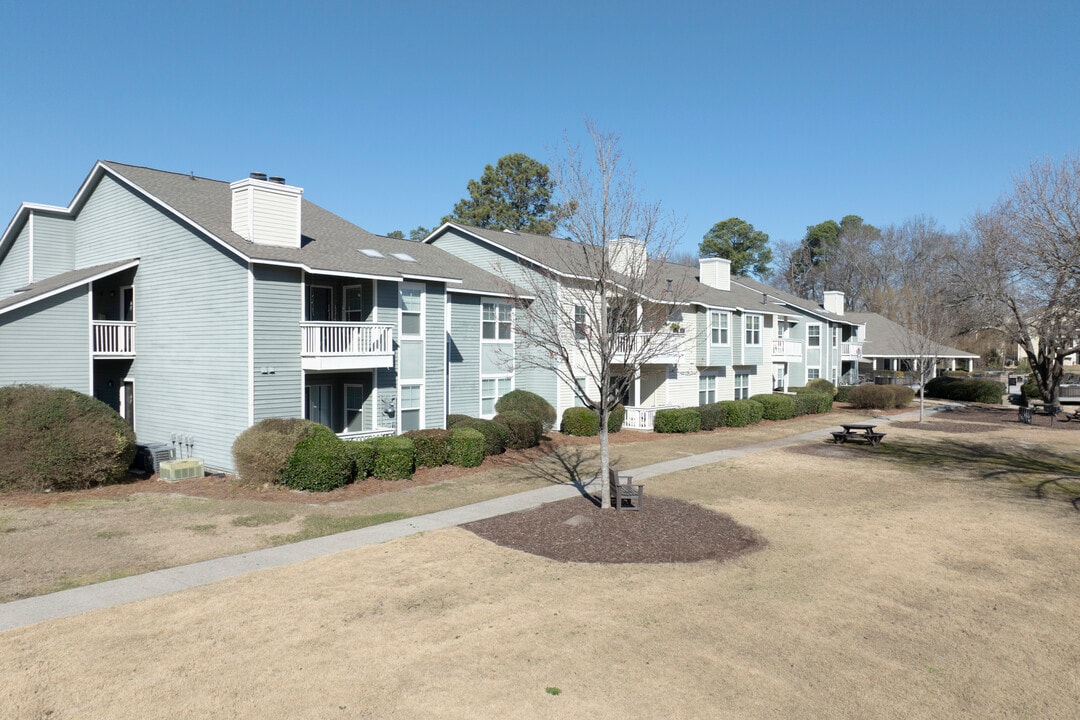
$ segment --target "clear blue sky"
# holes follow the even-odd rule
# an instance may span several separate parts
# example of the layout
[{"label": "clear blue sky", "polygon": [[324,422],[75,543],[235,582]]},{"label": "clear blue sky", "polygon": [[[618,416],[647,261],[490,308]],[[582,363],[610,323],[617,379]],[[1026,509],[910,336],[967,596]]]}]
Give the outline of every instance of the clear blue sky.
[{"label": "clear blue sky", "polygon": [[434,225],[465,194],[466,182],[504,154],[521,151],[546,162],[565,134],[580,140],[585,116],[621,135],[624,155],[633,161],[645,193],[685,219],[684,249],[692,251],[713,222],[738,215],[777,240],[798,240],[808,225],[854,212],[879,227],[922,213],[957,231],[973,211],[991,204],[1030,160],[1080,151],[1080,3],[1027,1],[845,2],[475,2],[199,2],[61,3],[37,1],[0,3],[0,89],[2,93],[0,211],[4,225],[22,201],[66,205],[97,158],[232,180],[255,170],[284,176],[311,200],[376,233]]}]

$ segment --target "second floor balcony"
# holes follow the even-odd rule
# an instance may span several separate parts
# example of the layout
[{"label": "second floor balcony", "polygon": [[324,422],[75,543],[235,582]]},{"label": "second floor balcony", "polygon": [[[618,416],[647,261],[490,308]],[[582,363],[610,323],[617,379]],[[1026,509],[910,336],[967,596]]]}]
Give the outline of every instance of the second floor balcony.
[{"label": "second floor balcony", "polygon": [[773,341],[772,350],[772,358],[795,359],[801,359],[803,356],[803,347],[802,342],[785,339],[778,339]]},{"label": "second floor balcony", "polygon": [[677,364],[686,342],[686,335],[661,331],[652,333],[619,333],[614,361],[621,364]]},{"label": "second floor balcony", "polygon": [[135,322],[115,321],[99,321],[92,321],[93,356],[99,358],[135,358]]},{"label": "second floor balcony", "polygon": [[340,322],[301,322],[302,340],[302,366],[304,370],[344,370],[394,367],[393,335],[393,326],[388,324]]},{"label": "second floor balcony", "polygon": [[863,344],[861,343],[843,342],[845,343],[841,343],[841,357],[845,360],[858,360],[862,358]]}]

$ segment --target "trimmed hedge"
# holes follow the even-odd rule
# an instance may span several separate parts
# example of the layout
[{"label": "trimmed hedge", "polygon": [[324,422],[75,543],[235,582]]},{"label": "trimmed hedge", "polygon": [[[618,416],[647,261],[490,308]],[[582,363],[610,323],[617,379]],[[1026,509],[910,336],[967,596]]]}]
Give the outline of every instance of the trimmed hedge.
[{"label": "trimmed hedge", "polygon": [[72,390],[35,385],[0,386],[0,491],[36,492],[81,489],[100,484],[111,484],[125,479],[135,453],[135,437],[130,426],[111,407],[96,399]]},{"label": "trimmed hedge", "polygon": [[664,409],[656,411],[654,425],[654,431],[658,433],[685,433],[701,431],[701,415],[698,408],[681,408],[679,409]]},{"label": "trimmed hedge", "polygon": [[373,471],[373,476],[380,479],[393,480],[406,479],[412,476],[415,465],[415,452],[413,440],[398,435],[397,437],[380,437],[369,440],[375,451]]},{"label": "trimmed hedge", "polygon": [[453,429],[458,424],[463,421],[473,419],[471,416],[462,414],[449,414],[446,423],[448,429]]},{"label": "trimmed hedge", "polygon": [[281,482],[286,486],[294,489],[321,492],[331,491],[344,486],[353,479],[355,465],[352,454],[346,443],[332,433],[328,436],[319,432],[300,440],[281,474]]},{"label": "trimmed hedge", "polygon": [[625,420],[625,408],[622,404],[618,404],[610,411],[607,424],[609,433],[616,433],[621,431]]},{"label": "trimmed hedge", "polygon": [[750,397],[750,399],[762,405],[764,409],[763,415],[764,419],[773,420],[782,420],[794,417],[796,412],[796,402],[794,397],[787,395],[765,394],[761,394]]},{"label": "trimmed hedge", "polygon": [[814,378],[807,382],[806,389],[814,392],[825,393],[831,398],[835,397],[837,393],[837,387],[831,382],[824,378]]},{"label": "trimmed hedge", "polygon": [[496,415],[492,422],[502,425],[507,429],[506,448],[511,449],[525,449],[538,446],[543,436],[543,423],[539,419],[515,412],[509,412]]},{"label": "trimmed hedge", "polygon": [[699,406],[698,409],[700,416],[701,431],[710,431],[720,426],[725,413],[718,402]]},{"label": "trimmed hedge", "polygon": [[346,451],[351,458],[354,464],[354,480],[364,480],[374,472],[375,448],[371,443],[371,439],[362,441],[345,441]]},{"label": "trimmed hedge", "polygon": [[564,411],[560,427],[560,432],[566,435],[579,436],[595,436],[599,434],[599,416],[588,407],[569,407]]},{"label": "trimmed hedge", "polygon": [[857,386],[850,391],[848,402],[854,407],[864,409],[876,409],[903,408],[908,406],[914,397],[914,391],[905,386],[889,385],[866,385]]},{"label": "trimmed hedge", "polygon": [[484,454],[485,438],[479,430],[467,427],[457,427],[450,431],[448,445],[448,460],[450,464],[461,467],[477,467],[483,462]]},{"label": "trimmed hedge", "polygon": [[405,432],[402,436],[411,439],[414,443],[416,467],[439,467],[447,463],[450,431],[441,429],[424,429]]},{"label": "trimmed hedge", "polygon": [[925,391],[926,396],[943,399],[994,404],[999,404],[1006,391],[1004,384],[992,380],[982,379],[957,378],[946,376],[940,376],[933,379],[926,384]]},{"label": "trimmed hedge", "polygon": [[852,386],[838,386],[835,398],[835,402],[849,402],[849,397],[851,392],[856,386]]},{"label": "trimmed hedge", "polygon": [[476,418],[468,418],[455,424],[454,429],[461,427],[468,427],[481,432],[485,439],[484,452],[485,456],[496,455],[503,453],[507,447],[508,431],[504,425],[488,420]]},{"label": "trimmed hedge", "polygon": [[495,407],[496,412],[500,414],[518,413],[541,422],[543,431],[551,430],[556,420],[556,410],[548,401],[538,394],[523,390],[514,390],[504,395],[497,400]]},{"label": "trimmed hedge", "polygon": [[232,453],[240,481],[249,485],[281,484],[283,474],[298,444],[306,438],[318,435],[337,438],[335,434],[327,427],[309,420],[288,418],[267,418],[246,429],[237,437],[232,446]]},{"label": "trimmed hedge", "polygon": [[763,419],[764,407],[757,401],[746,399],[721,401],[698,407],[701,417],[701,430],[711,430],[718,427],[742,427],[758,423]]},{"label": "trimmed hedge", "polygon": [[795,395],[797,404],[803,403],[808,408],[813,405],[808,398],[813,399],[816,403],[816,409],[809,409],[800,414],[813,414],[826,413],[831,411],[833,406],[834,396],[832,393],[817,392],[805,388],[801,389],[797,389]]}]

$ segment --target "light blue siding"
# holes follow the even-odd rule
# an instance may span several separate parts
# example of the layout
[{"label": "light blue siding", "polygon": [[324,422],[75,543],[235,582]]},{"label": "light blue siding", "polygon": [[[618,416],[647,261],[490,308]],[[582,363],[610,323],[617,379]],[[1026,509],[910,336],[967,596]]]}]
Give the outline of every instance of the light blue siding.
[{"label": "light blue siding", "polygon": [[248,265],[209,239],[202,238],[107,176],[87,200],[75,222],[75,263],[78,268],[129,258],[141,259],[134,286],[137,354],[130,371],[135,382],[136,432],[141,442],[168,442],[173,432],[194,437],[194,454],[215,469],[232,470],[231,445],[237,434],[247,427],[249,410],[248,299]]},{"label": "light blue siding", "polygon": [[481,323],[480,298],[473,296],[450,294],[451,312],[450,342],[448,360],[450,391],[449,414],[463,414],[477,417],[480,413],[480,363],[479,356]]},{"label": "light blue siding", "polygon": [[271,417],[303,417],[304,409],[301,382],[301,338],[300,321],[303,309],[300,277],[301,271],[297,269],[255,265],[253,269],[254,275],[254,422]]},{"label": "light blue siding", "polygon": [[15,239],[11,247],[4,257],[0,258],[0,300],[9,297],[15,289],[26,286],[30,280],[29,269],[30,251],[30,232],[29,223],[26,223]]},{"label": "light blue siding", "polygon": [[424,416],[426,428],[445,428],[445,386],[444,382],[445,326],[445,309],[446,295],[445,286],[441,283],[428,282],[426,286],[425,329],[425,405]]},{"label": "light blue siding", "polygon": [[89,298],[87,286],[82,286],[9,312],[0,316],[0,385],[23,383],[41,384],[70,388],[87,394],[91,393],[90,363]]},{"label": "light blue siding", "polygon": [[[396,402],[397,404],[396,373],[395,368],[379,368],[375,374],[375,405],[373,415],[377,428],[397,428]],[[398,339],[396,329],[398,321],[398,292],[399,284],[395,282],[379,280],[376,284],[375,296],[376,300],[375,310],[376,322],[392,324],[395,328],[395,347]],[[391,412],[392,407],[396,412]]]},{"label": "light blue siding", "polygon": [[75,269],[74,242],[75,221],[70,218],[35,212],[33,223],[33,273],[35,282]]}]

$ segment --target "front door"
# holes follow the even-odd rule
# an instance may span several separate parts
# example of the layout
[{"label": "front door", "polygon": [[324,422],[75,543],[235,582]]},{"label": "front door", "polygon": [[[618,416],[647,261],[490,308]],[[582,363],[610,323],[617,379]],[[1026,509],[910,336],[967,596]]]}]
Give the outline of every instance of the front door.
[{"label": "front door", "polygon": [[333,320],[333,291],[332,287],[326,286],[313,286],[309,287],[309,298],[308,317],[309,321],[318,322],[325,322]]}]

